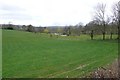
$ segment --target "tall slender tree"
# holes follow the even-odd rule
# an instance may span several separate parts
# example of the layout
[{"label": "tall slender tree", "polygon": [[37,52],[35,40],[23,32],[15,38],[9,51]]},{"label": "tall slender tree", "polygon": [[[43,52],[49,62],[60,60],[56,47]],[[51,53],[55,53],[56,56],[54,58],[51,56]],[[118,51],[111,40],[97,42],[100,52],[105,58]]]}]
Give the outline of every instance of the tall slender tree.
[{"label": "tall slender tree", "polygon": [[95,9],[95,12],[94,19],[99,22],[99,25],[101,25],[101,29],[103,36],[103,40],[105,40],[106,27],[105,23],[106,24],[105,18],[106,14],[105,15],[106,9],[106,4],[101,3],[101,5],[99,2]]},{"label": "tall slender tree", "polygon": [[113,19],[116,24],[117,24],[118,28],[118,39],[120,39],[120,1],[118,2],[115,4],[114,4],[112,9],[114,10],[112,10],[113,14]]}]

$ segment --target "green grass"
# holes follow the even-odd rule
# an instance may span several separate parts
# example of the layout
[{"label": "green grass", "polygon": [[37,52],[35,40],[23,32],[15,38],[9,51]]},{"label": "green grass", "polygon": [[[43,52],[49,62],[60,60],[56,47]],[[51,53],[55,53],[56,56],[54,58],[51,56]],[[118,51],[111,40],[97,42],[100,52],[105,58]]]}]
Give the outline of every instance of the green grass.
[{"label": "green grass", "polygon": [[0,28],[0,79],[2,76],[2,30]]},{"label": "green grass", "polygon": [[[3,42],[2,40],[3,46],[2,47],[3,52],[2,56],[3,60],[3,66],[2,64],[3,69],[2,76],[5,77],[10,77],[15,78],[13,77],[26,78],[32,78],[55,77],[59,78],[66,77],[80,77],[87,74],[92,71],[96,69],[97,67],[104,66],[107,64],[109,64],[117,58],[118,50],[118,45],[117,41],[113,40],[108,40],[102,41],[104,40],[97,40],[103,36],[99,36],[99,38],[96,37],[96,40],[90,40],[90,36],[86,35],[77,36],[61,37],[56,38],[56,36],[53,36],[51,39],[48,34],[44,34],[36,33],[38,34],[33,33],[18,31],[3,30]],[[114,38],[116,37],[115,35]]]}]

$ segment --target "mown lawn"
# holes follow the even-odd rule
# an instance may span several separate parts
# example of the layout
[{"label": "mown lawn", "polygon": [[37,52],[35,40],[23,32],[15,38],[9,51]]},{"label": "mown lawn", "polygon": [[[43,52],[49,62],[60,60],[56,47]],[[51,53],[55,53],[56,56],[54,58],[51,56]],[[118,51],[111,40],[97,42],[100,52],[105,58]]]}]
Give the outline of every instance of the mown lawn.
[{"label": "mown lawn", "polygon": [[[84,75],[86,75],[90,72],[101,66],[105,66],[113,61],[117,58],[118,54],[118,44],[116,40],[106,40],[104,41],[99,39],[103,37],[98,36],[96,38],[98,39],[94,40],[90,40],[90,36],[88,35],[83,35],[75,37],[76,36],[64,37],[66,36],[62,37],[62,36],[57,38],[56,36],[51,37],[47,34],[43,34],[37,33],[38,34],[20,31],[3,30],[2,45],[2,57],[3,62],[2,67],[3,67],[2,76],[4,77],[27,78],[56,77],[80,77]],[[116,37],[115,35],[114,38]]]},{"label": "mown lawn", "polygon": [[0,79],[2,76],[2,30],[0,28]]}]

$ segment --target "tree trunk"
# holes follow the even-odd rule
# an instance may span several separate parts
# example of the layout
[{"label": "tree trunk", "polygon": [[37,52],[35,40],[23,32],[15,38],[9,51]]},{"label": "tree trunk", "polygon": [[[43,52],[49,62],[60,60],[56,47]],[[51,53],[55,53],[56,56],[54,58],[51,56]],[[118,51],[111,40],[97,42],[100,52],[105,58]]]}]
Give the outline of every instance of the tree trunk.
[{"label": "tree trunk", "polygon": [[119,42],[120,36],[120,12],[119,10],[118,17],[118,38],[117,38]]},{"label": "tree trunk", "polygon": [[103,28],[104,26],[103,31],[103,40],[105,40],[105,38],[106,26],[105,21],[103,21]]},{"label": "tree trunk", "polygon": [[93,40],[93,29],[91,32],[91,40]]},{"label": "tree trunk", "polygon": [[68,29],[68,36],[70,36],[71,35],[70,26]]},{"label": "tree trunk", "polygon": [[118,24],[118,29],[117,38],[119,41],[119,32],[120,34],[119,30],[119,26]]},{"label": "tree trunk", "polygon": [[118,17],[118,42],[120,39],[120,8],[119,6]]},{"label": "tree trunk", "polygon": [[103,32],[103,40],[105,40],[105,32]]},{"label": "tree trunk", "polygon": [[110,39],[112,39],[112,37],[113,33],[111,31]]}]

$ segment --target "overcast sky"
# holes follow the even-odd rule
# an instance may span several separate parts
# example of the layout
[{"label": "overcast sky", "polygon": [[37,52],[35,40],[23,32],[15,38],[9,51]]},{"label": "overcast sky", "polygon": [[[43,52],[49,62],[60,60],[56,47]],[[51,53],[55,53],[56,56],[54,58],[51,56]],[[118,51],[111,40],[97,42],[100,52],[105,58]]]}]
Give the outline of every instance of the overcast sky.
[{"label": "overcast sky", "polygon": [[0,0],[0,24],[2,24],[10,22],[13,24],[19,24],[23,25],[23,24],[27,25],[31,24],[35,26],[50,26],[55,25],[53,26],[60,25],[60,26],[67,25],[74,25],[80,22],[83,22],[81,23],[85,24],[92,20],[93,12],[94,12],[94,8],[97,4],[98,3],[105,3],[107,6],[107,13],[109,13],[110,15],[111,7],[113,4],[114,3],[118,1],[119,0]]}]

